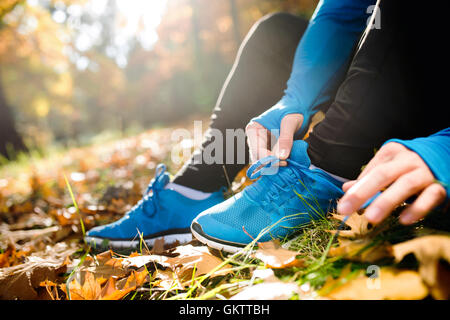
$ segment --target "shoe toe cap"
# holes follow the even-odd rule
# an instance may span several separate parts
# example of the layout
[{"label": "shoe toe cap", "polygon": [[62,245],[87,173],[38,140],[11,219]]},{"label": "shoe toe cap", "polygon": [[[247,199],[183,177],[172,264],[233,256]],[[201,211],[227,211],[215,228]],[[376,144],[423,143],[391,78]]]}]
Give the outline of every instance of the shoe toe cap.
[{"label": "shoe toe cap", "polygon": [[[199,230],[206,236],[224,241],[243,244],[247,244],[257,237],[261,230],[270,224],[270,220],[264,212],[260,212],[260,208],[244,199],[239,194],[223,202],[204,211],[194,219],[191,229],[194,231]],[[265,241],[266,235],[259,239]],[[194,224],[197,227],[193,228]]]}]

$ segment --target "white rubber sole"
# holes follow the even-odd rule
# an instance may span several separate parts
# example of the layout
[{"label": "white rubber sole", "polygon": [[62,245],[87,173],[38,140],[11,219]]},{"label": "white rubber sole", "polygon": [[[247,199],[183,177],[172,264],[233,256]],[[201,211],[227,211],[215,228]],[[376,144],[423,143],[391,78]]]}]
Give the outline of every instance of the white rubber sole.
[{"label": "white rubber sole", "polygon": [[191,228],[191,231],[194,237],[202,243],[214,249],[234,254],[244,249],[245,248],[228,245],[210,240],[200,234]]},{"label": "white rubber sole", "polygon": [[[95,248],[103,248],[108,249],[108,248],[121,250],[130,249],[135,249],[140,247],[141,243],[141,239],[129,240],[112,240],[101,238],[86,236],[85,239],[87,244]],[[185,233],[181,234],[177,234],[167,235],[150,239],[143,239],[148,248],[153,248],[155,241],[164,239],[164,244],[170,244],[174,243],[178,241],[181,245],[192,241],[192,233]]]}]

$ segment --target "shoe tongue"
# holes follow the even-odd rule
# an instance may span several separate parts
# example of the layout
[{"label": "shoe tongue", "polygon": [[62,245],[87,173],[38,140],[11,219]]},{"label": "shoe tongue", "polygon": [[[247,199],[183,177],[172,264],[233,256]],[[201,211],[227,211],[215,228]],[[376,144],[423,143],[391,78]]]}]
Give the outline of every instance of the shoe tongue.
[{"label": "shoe tongue", "polygon": [[308,144],[303,140],[295,140],[293,144],[289,158],[290,159],[298,163],[307,167],[311,166],[311,162],[307,152]]}]

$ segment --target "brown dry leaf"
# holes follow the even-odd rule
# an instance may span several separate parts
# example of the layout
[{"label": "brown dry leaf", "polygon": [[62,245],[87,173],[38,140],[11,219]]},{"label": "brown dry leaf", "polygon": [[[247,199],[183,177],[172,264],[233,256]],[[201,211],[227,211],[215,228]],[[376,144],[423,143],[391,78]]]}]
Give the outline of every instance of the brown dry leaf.
[{"label": "brown dry leaf", "polygon": [[[45,280],[45,281],[40,282],[39,286],[42,287],[43,287],[47,290],[46,291],[43,295],[41,293],[40,299],[43,300],[43,299],[48,300],[48,299],[55,300],[60,300],[59,294],[58,293],[58,289],[59,285],[58,284],[54,282],[49,280]],[[46,296],[45,294],[46,292]]]},{"label": "brown dry leaf", "polygon": [[378,278],[370,278],[366,276],[362,270],[356,273],[353,278],[346,275],[334,280],[330,277],[320,291],[319,294],[327,298],[341,300],[412,300],[425,298],[428,294],[428,290],[417,272],[409,270],[400,270],[393,268],[388,267],[384,268],[380,268],[378,274]]},{"label": "brown dry leaf", "polygon": [[84,279],[85,275],[89,273],[94,275],[95,280],[101,278],[108,279],[112,277],[120,278],[128,275],[129,272],[122,267],[123,258],[118,258],[114,257],[112,251],[106,251],[102,253],[95,256],[95,260],[89,256],[85,259],[83,263],[77,271],[75,276],[79,283],[84,283]]},{"label": "brown dry leaf", "polygon": [[279,240],[267,241],[269,242],[258,243],[259,248],[254,255],[254,257],[264,262],[267,267],[276,269],[279,268],[300,267],[304,267],[304,261],[295,257],[299,254],[294,251],[282,248],[280,244]]},{"label": "brown dry leaf", "polygon": [[137,251],[133,251],[128,257],[134,257],[139,256],[139,253]]},{"label": "brown dry leaf", "polygon": [[132,273],[126,278],[125,284],[123,280],[119,281],[117,286],[119,290],[127,290],[128,288],[132,288],[134,289],[144,284],[145,280],[146,280],[148,275],[148,274],[144,267],[142,270],[134,271],[130,272]]},{"label": "brown dry leaf", "polygon": [[[95,300],[100,295],[101,291],[101,286],[95,279],[94,275],[92,273],[86,272],[84,280],[82,285],[75,279],[72,280],[69,285],[70,297],[71,300]],[[67,295],[66,286],[62,284],[60,287]]]},{"label": "brown dry leaf", "polygon": [[93,300],[97,299],[100,295],[101,291],[101,287],[100,283],[96,280],[93,274],[89,272],[86,272],[85,277],[84,283],[82,287],[82,289],[80,293],[82,296],[84,300]]},{"label": "brown dry leaf", "polygon": [[27,250],[21,250],[17,251],[15,246],[14,245],[10,243],[4,252],[0,254],[0,268],[10,267],[13,266],[21,264],[24,262],[26,256],[30,254],[32,250],[31,249]]},{"label": "brown dry leaf", "polygon": [[[156,264],[162,266],[164,270],[157,269],[154,275],[155,279],[160,279],[158,286],[167,289],[165,290],[183,289],[191,283],[193,275],[195,277],[209,273],[223,263],[222,259],[219,258],[210,253],[208,247],[204,246],[194,246],[190,245],[178,246],[170,253],[177,256],[172,257],[158,256],[154,255],[145,257],[148,259],[152,257],[160,257],[156,260],[152,258],[152,262],[156,262]],[[222,275],[229,273],[231,266],[227,264],[223,266],[218,270],[212,273],[211,277]]]},{"label": "brown dry leaf", "polygon": [[[351,214],[348,219],[345,223],[351,230],[343,230],[339,231],[339,236],[341,237],[356,238],[361,237],[365,235],[369,232],[369,222],[365,216],[366,215],[361,215],[356,212]],[[337,214],[332,214],[332,218],[333,218],[342,222],[346,216]],[[334,234],[338,231],[336,230],[329,231]]]},{"label": "brown dry leaf", "polygon": [[[84,282],[81,284],[75,279],[70,283],[69,288],[72,301],[73,300],[117,300],[121,299],[130,292],[143,285],[147,279],[148,273],[144,270],[140,271],[132,271],[130,275],[119,280],[114,277],[110,277],[107,281],[103,278],[95,278],[94,274],[87,272],[85,273]],[[66,286],[60,285],[61,289],[66,293]]]},{"label": "brown dry leaf", "polygon": [[401,243],[397,244],[393,246],[393,254],[397,262],[401,261],[405,256],[411,253],[415,255],[420,264],[419,267],[419,272],[425,283],[429,286],[432,296],[436,299],[450,299],[450,272],[446,266],[439,261],[441,260],[445,260],[450,263],[450,237],[443,235],[431,235],[417,238]]},{"label": "brown dry leaf", "polygon": [[126,296],[128,293],[136,289],[137,288],[131,287],[126,287],[128,288],[119,290],[115,288],[110,289],[111,292],[107,294],[101,296],[101,300],[119,300]]},{"label": "brown dry leaf", "polygon": [[144,269],[140,271],[133,271],[129,276],[118,281],[112,280],[112,278],[106,283],[103,291],[100,297],[101,300],[118,300],[122,298],[131,292],[142,286],[148,279],[148,272]]},{"label": "brown dry leaf", "polygon": [[392,252],[391,245],[387,243],[375,244],[369,239],[347,240],[349,239],[339,239],[339,246],[330,248],[328,255],[331,257],[337,257],[341,256],[346,259],[353,261],[365,262],[372,263],[384,258],[388,258],[392,257]]},{"label": "brown dry leaf", "polygon": [[57,226],[41,229],[24,230],[10,231],[3,232],[0,236],[1,241],[7,240],[11,243],[15,243],[19,241],[30,240],[37,240],[35,239],[51,236],[59,231],[61,227]]},{"label": "brown dry leaf", "polygon": [[44,259],[37,257],[29,257],[26,263],[7,268],[0,269],[0,299],[35,299],[39,296],[36,290],[42,281],[49,280],[55,282],[57,282],[59,274],[66,272],[68,266],[61,260],[49,258]]},{"label": "brown dry leaf", "polygon": [[163,270],[159,269],[154,273],[154,278],[159,280],[158,282],[154,283],[154,285],[162,288],[165,290],[181,290],[185,289],[185,285],[183,285],[181,280],[178,278],[177,274],[170,269]]},{"label": "brown dry leaf", "polygon": [[[223,260],[213,255],[206,246],[199,246],[185,245],[175,248],[174,253],[178,253],[179,255],[175,257],[168,257],[167,262],[173,271],[183,280],[187,275],[191,279],[193,270],[195,267],[195,276],[203,275],[208,273],[223,263]],[[228,273],[231,265],[225,265],[219,270],[213,273],[212,276],[224,275]]]},{"label": "brown dry leaf", "polygon": [[165,243],[164,238],[158,238],[160,239],[156,239],[151,250],[151,253],[154,254],[158,255],[163,253],[166,251],[165,248]]},{"label": "brown dry leaf", "polygon": [[110,278],[109,278],[105,285],[104,285],[100,294],[100,296],[103,300],[117,300],[119,299],[114,299],[114,295],[115,295],[117,291],[116,286],[116,278],[112,277]]},{"label": "brown dry leaf", "polygon": [[70,256],[79,249],[78,248],[77,244],[73,243],[68,244],[64,242],[60,242],[53,245],[45,245],[45,250],[37,251],[32,253],[31,256],[40,258],[45,259],[51,258],[55,260],[62,261],[64,260],[67,265],[70,266]]}]

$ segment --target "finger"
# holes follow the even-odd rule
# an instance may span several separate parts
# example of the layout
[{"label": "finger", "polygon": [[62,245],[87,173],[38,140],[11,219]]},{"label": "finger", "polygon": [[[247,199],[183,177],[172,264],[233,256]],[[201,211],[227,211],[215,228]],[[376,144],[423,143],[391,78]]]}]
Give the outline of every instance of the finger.
[{"label": "finger", "polygon": [[251,161],[255,162],[260,159],[271,154],[271,152],[268,147],[270,139],[270,132],[263,126],[256,122],[252,122],[246,127],[247,141],[249,146]]},{"label": "finger", "polygon": [[428,186],[433,183],[433,175],[429,176],[428,173],[422,170],[415,170],[405,174],[400,177],[374,200],[365,211],[365,215],[370,223],[377,224],[383,220],[399,205],[412,196],[423,190]]},{"label": "finger", "polygon": [[352,181],[348,181],[343,184],[342,189],[345,193],[346,192],[358,181],[356,180],[350,180]]},{"label": "finger", "polygon": [[446,198],[446,192],[443,186],[437,183],[433,183],[426,188],[409,207],[404,210],[401,214],[399,219],[400,223],[407,225],[416,222],[421,219],[425,217],[431,210],[443,202]]},{"label": "finger", "polygon": [[289,156],[290,152],[292,148],[294,135],[297,130],[301,127],[303,120],[303,115],[299,114],[289,114],[284,117],[281,122],[280,127],[280,134],[276,144],[273,149],[273,153],[281,160],[286,160]]},{"label": "finger", "polygon": [[364,168],[361,173],[358,177],[357,180],[361,179],[362,178],[369,173],[372,169],[376,167],[382,163],[385,163],[393,160],[403,146],[402,145],[397,143],[392,142],[382,146],[382,147],[374,156]]},{"label": "finger", "polygon": [[339,202],[337,208],[338,212],[342,214],[350,214],[359,209],[362,205],[379,191],[390,184],[403,174],[411,169],[400,161],[390,161],[392,162],[383,163],[373,168],[370,172],[355,183],[344,195]]}]

